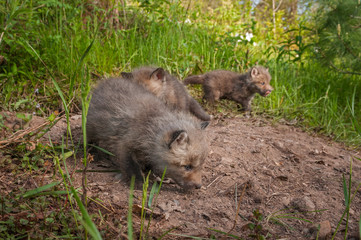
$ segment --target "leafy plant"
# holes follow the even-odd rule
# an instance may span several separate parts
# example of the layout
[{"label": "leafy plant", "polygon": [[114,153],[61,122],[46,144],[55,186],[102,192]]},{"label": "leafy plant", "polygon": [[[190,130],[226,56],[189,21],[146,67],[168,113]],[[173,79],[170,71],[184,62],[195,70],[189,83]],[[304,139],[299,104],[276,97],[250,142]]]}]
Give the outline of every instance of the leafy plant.
[{"label": "leafy plant", "polygon": [[343,73],[354,74],[361,75],[361,57],[359,54],[361,51],[360,44],[357,43],[361,36],[360,20],[361,14],[361,1],[347,0],[342,1],[336,0],[327,1],[323,0],[318,2],[318,14],[316,15],[317,33],[318,39],[316,51],[325,64]]}]

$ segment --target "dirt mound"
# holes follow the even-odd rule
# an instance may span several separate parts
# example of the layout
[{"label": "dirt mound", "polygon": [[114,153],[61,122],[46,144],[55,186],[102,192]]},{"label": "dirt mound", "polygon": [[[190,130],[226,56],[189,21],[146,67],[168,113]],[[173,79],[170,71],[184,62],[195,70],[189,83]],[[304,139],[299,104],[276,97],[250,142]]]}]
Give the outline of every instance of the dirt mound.
[{"label": "dirt mound", "polygon": [[[172,233],[181,235],[166,235],[167,239],[184,239],[185,235],[208,237],[214,234],[219,237],[228,238],[223,234],[217,233],[213,229],[243,237],[267,236],[271,239],[281,238],[290,239],[306,239],[315,238],[320,225],[319,237],[324,238],[333,233],[345,209],[345,204],[342,183],[342,176],[349,177],[351,157],[360,157],[358,152],[347,149],[341,145],[324,138],[308,134],[295,127],[281,124],[273,124],[269,121],[261,118],[233,117],[228,119],[214,120],[208,129],[211,151],[205,163],[202,189],[184,192],[175,184],[165,183],[162,187],[151,223],[150,231],[152,236],[160,236],[165,232],[173,228]],[[129,195],[128,183],[120,182],[114,173],[103,173],[92,172],[88,175],[88,197],[100,199],[104,207],[90,201],[89,211],[96,213],[101,209],[107,228],[106,237],[122,237],[127,230],[116,226],[126,224],[126,217]],[[348,236],[358,239],[358,225],[361,209],[361,192],[359,189],[351,205]],[[361,180],[361,161],[354,159],[352,167],[352,194]],[[65,120],[61,120],[50,134],[55,139],[65,133]],[[81,116],[71,117],[71,124],[77,135],[75,139],[80,139]],[[96,160],[90,164],[89,169],[111,169],[105,162]],[[142,190],[134,190],[134,203],[141,205]],[[139,230],[140,218],[135,209],[133,216],[136,231]],[[77,187],[81,187],[81,173],[76,173],[75,178]],[[340,237],[347,222],[342,221],[338,235]]]},{"label": "dirt mound", "polygon": [[[152,220],[152,233],[158,236],[165,231],[174,228],[173,233],[204,237],[216,233],[209,228],[227,232],[233,228],[239,201],[240,203],[237,221],[231,233],[243,237],[252,234],[266,235],[271,234],[271,238],[282,237],[305,239],[316,236],[317,232],[316,224],[322,223],[322,230],[328,234],[335,229],[345,209],[342,182],[342,174],[348,179],[351,156],[357,156],[357,152],[347,150],[341,145],[316,136],[312,136],[295,127],[284,125],[273,125],[262,119],[238,117],[219,121],[214,121],[208,130],[211,144],[211,152],[205,164],[202,189],[183,193],[180,188],[172,183],[163,185],[158,201],[156,212],[163,216]],[[114,174],[92,173],[89,177],[89,193],[126,211],[130,188],[125,184],[115,180]],[[351,206],[350,234],[357,236],[357,225],[361,210],[360,190]],[[353,163],[353,186],[356,187],[361,176],[361,164],[356,159]],[[142,191],[135,190],[135,204],[141,204]],[[250,230],[251,224],[260,225],[264,230]],[[94,169],[105,165],[94,162]],[[312,220],[312,223],[295,219],[295,218]],[[342,221],[341,229],[346,227]]]}]

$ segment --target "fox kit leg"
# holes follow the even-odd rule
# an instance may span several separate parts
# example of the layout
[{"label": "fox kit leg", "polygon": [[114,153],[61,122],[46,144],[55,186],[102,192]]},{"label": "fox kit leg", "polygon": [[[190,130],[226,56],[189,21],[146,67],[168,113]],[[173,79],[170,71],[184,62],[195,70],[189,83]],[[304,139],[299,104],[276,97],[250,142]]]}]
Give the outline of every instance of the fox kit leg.
[{"label": "fox kit leg", "polygon": [[246,100],[242,102],[241,103],[242,107],[242,111],[249,112],[251,112],[252,111],[250,101]]},{"label": "fox kit leg", "polygon": [[241,111],[246,112],[248,112],[246,111],[251,112],[251,100],[247,98],[237,97],[233,97],[232,99],[236,102],[242,106],[242,107],[241,109],[239,105],[237,105],[237,108]]},{"label": "fox kit leg", "polygon": [[205,84],[203,87],[204,93],[204,98],[209,102],[212,104],[213,104],[220,99],[220,95],[219,91],[215,91],[211,86]]},{"label": "fox kit leg", "polygon": [[200,119],[204,121],[210,121],[211,119],[209,115],[204,111],[200,105],[195,99],[191,98],[190,97],[189,110],[190,112]]}]

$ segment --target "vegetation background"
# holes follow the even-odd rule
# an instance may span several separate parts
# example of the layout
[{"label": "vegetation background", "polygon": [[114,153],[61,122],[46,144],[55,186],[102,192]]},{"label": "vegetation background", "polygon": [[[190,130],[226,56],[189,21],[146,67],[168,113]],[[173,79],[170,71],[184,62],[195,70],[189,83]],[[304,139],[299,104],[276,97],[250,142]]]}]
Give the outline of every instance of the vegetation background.
[{"label": "vegetation background", "polygon": [[[221,1],[211,0],[194,1],[190,0],[40,0],[0,0],[0,111],[18,111],[18,116],[27,120],[33,115],[42,116],[54,122],[59,111],[69,117],[69,113],[82,111],[86,115],[89,89],[100,77],[117,76],[122,71],[130,71],[135,67],[145,65],[161,66],[181,79],[189,75],[216,69],[224,69],[242,72],[257,64],[269,67],[273,79],[271,83],[275,90],[268,98],[260,100],[259,96],[255,99],[254,110],[256,114],[263,114],[278,120],[282,119],[310,130],[315,131],[352,146],[360,147],[361,141],[361,41],[361,4],[359,0],[225,0]],[[31,170],[46,158],[51,158],[60,165],[70,151],[66,146],[57,147],[35,146],[30,152],[26,142],[6,149],[7,153],[15,154],[23,163],[24,169]],[[80,212],[83,218],[87,211],[73,209],[74,219],[60,211],[45,220],[39,233],[48,237],[56,231],[59,236],[79,236],[83,231],[82,225],[71,223],[79,220]],[[8,234],[0,237],[27,236],[12,219],[0,225],[0,230]],[[2,213],[27,207],[12,198],[2,197]],[[77,195],[75,190],[71,191],[71,179],[66,172],[62,174],[68,195]],[[43,208],[51,204],[46,197],[41,197],[31,203]],[[229,102],[217,111],[232,111],[236,105]],[[0,114],[0,126],[5,129],[4,119]],[[35,224],[24,220],[21,224],[28,226]],[[89,220],[89,225],[83,225],[92,234]],[[88,156],[84,148],[84,160]],[[30,117],[19,113],[30,113]],[[54,184],[46,189],[58,186]],[[59,228],[65,224],[68,228]]]}]

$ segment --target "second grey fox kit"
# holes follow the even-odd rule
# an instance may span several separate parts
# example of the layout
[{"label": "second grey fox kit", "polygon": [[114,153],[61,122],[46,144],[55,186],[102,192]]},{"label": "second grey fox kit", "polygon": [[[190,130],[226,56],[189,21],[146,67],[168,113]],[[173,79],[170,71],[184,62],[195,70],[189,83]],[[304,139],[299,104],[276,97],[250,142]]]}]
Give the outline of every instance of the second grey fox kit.
[{"label": "second grey fox kit", "polygon": [[140,180],[146,171],[150,170],[157,175],[161,176],[166,166],[166,176],[170,177],[185,189],[201,187],[202,166],[208,154],[208,142],[205,129],[209,122],[201,122],[190,114],[171,110],[159,99],[140,85],[131,81],[119,78],[111,78],[100,83],[93,92],[87,116],[87,141],[96,145],[114,154],[114,156],[110,156],[111,161],[120,168],[122,175],[128,179],[134,174]]},{"label": "second grey fox kit", "polygon": [[131,73],[127,72],[122,72],[121,74],[123,78],[130,79],[144,86],[147,90],[151,92],[172,108],[192,113],[194,115],[200,119],[206,121],[210,121],[210,116],[204,111],[200,105],[195,99],[190,96],[185,87],[178,79],[166,72],[163,68],[146,67],[143,67],[136,69]]},{"label": "second grey fox kit", "polygon": [[247,73],[241,74],[224,70],[217,70],[206,73],[202,75],[196,75],[187,77],[184,81],[184,84],[202,84],[204,93],[204,98],[208,101],[212,103],[220,99],[226,99],[233,100],[242,105],[244,111],[251,111],[251,102],[256,92],[265,97],[271,93],[273,89],[270,84],[271,76],[266,68],[259,66],[254,66]]}]

